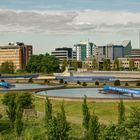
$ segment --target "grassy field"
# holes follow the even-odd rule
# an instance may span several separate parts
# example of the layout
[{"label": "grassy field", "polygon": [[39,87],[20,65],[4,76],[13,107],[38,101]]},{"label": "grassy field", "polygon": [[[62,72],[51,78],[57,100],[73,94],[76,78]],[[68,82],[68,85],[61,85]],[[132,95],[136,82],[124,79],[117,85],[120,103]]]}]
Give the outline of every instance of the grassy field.
[{"label": "grassy field", "polygon": [[[117,121],[118,110],[117,112],[118,102],[115,101],[111,102],[103,102],[89,101],[88,104],[91,114],[94,110],[94,113],[98,115],[99,119],[102,123],[109,123],[111,122],[116,123]],[[70,122],[81,124],[82,120],[82,101],[64,101],[65,109],[67,117]],[[36,109],[40,112],[44,112],[44,107],[45,101],[46,100],[35,97],[34,99],[34,103],[36,107]],[[128,116],[132,106],[140,106],[140,101],[134,102],[136,101],[128,101],[130,102],[125,102],[126,114]],[[53,105],[53,108],[54,112],[58,112],[59,110],[59,106],[61,105],[62,101],[51,100]]]},{"label": "grassy field", "polygon": [[[88,104],[91,114],[94,110],[94,112],[99,118],[99,121],[102,123],[107,124],[113,122],[111,123],[116,123],[117,121],[118,112],[117,110],[118,102],[101,102],[89,101]],[[72,129],[70,133],[71,136],[75,136],[80,137],[82,133],[83,135],[82,120],[82,101],[64,101],[65,110],[66,112],[67,120],[71,123]],[[24,133],[29,132],[34,135],[44,135],[45,133],[44,123],[43,120],[44,120],[45,100],[37,97],[33,97],[35,108],[36,109],[38,113],[38,117],[29,119],[30,120],[25,120],[26,124],[26,128],[24,132]],[[128,116],[132,106],[140,106],[140,101],[135,102],[133,101],[123,103],[125,104],[126,112],[126,116]],[[62,101],[51,100],[53,106],[53,110],[54,114],[58,112],[59,112]],[[3,132],[2,133],[7,136],[6,137],[7,139],[11,137],[13,137],[14,133],[12,130],[6,130]],[[4,109],[4,107],[2,104],[1,99],[2,99],[4,94],[0,94],[0,111]],[[0,122],[8,121],[7,120],[5,113],[1,112],[3,113],[3,117]]]}]

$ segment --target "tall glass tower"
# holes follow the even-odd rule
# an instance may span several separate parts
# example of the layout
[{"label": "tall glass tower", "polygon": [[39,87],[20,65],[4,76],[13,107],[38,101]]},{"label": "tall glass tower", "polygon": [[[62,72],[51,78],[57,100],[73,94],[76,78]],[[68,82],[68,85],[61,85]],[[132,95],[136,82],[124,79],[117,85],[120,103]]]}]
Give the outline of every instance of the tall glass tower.
[{"label": "tall glass tower", "polygon": [[76,53],[77,62],[78,61],[83,61],[87,58],[92,58],[94,53],[95,44],[92,43],[88,41],[87,42],[85,41],[80,41],[80,42],[74,45],[74,49],[73,49]]}]

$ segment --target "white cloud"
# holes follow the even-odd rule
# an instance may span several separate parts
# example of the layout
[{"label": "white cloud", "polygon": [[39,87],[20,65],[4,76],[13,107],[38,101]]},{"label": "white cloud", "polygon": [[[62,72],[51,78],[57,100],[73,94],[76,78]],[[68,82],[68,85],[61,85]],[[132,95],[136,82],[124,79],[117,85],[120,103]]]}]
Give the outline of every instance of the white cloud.
[{"label": "white cloud", "polygon": [[116,33],[123,33],[129,31],[129,33],[132,29],[132,32],[137,29],[140,28],[140,13],[135,13],[123,11],[99,11],[93,10],[71,11],[24,11],[8,10],[0,9],[0,32],[18,32],[37,33],[39,32],[47,34],[79,34],[100,33],[107,33],[105,32],[111,33],[115,32]]}]

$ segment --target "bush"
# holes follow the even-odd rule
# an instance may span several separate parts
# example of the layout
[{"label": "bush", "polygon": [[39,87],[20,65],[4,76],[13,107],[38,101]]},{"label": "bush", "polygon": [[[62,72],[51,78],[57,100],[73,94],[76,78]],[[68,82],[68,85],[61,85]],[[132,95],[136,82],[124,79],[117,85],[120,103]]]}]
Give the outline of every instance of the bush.
[{"label": "bush", "polygon": [[48,79],[47,84],[50,84],[50,81]]},{"label": "bush", "polygon": [[67,81],[65,81],[64,83],[66,86],[67,82]]},{"label": "bush", "polygon": [[138,82],[137,81],[136,86],[140,86],[140,82]]},{"label": "bush", "polygon": [[62,79],[60,79],[59,83],[62,84],[64,83],[64,80]]},{"label": "bush", "polygon": [[114,82],[114,86],[120,86],[121,85],[120,80],[115,80]]},{"label": "bush", "polygon": [[95,85],[98,86],[99,84],[99,82],[97,81],[95,81]]},{"label": "bush", "polygon": [[2,118],[2,114],[0,112],[0,120]]},{"label": "bush", "polygon": [[106,84],[107,83],[102,84],[105,86]]},{"label": "bush", "polygon": [[82,83],[80,81],[76,81],[78,82],[76,83],[80,85]]},{"label": "bush", "polygon": [[44,83],[47,83],[49,81],[46,79],[45,78]]},{"label": "bush", "polygon": [[83,82],[82,86],[87,86],[87,83],[85,82]]},{"label": "bush", "polygon": [[33,79],[31,77],[28,81],[28,83],[33,83]]},{"label": "bush", "polygon": [[125,86],[129,86],[129,85],[126,81]]},{"label": "bush", "polygon": [[50,84],[50,81],[46,79],[45,78],[44,83]]}]

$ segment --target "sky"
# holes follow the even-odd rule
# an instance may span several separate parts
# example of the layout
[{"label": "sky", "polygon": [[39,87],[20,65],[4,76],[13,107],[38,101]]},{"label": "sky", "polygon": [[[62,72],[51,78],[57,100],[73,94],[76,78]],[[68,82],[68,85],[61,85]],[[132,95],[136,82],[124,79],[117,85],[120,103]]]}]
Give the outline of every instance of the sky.
[{"label": "sky", "polygon": [[140,48],[139,41],[140,17],[140,0],[0,0],[0,45],[8,44],[10,42],[22,42],[33,45],[34,54],[37,54],[49,52],[49,53],[53,50],[58,47],[71,47],[80,41],[85,41],[89,40],[98,46],[103,45],[110,43],[117,44],[121,44],[123,40],[131,40],[133,48]]}]

